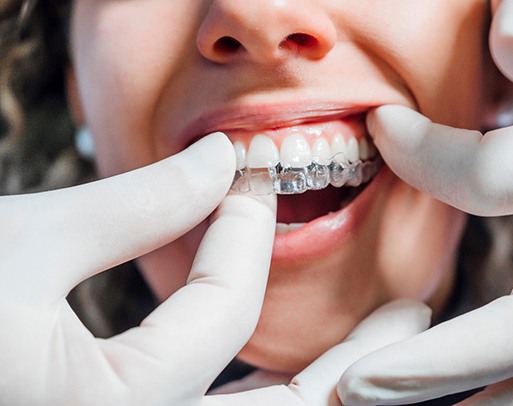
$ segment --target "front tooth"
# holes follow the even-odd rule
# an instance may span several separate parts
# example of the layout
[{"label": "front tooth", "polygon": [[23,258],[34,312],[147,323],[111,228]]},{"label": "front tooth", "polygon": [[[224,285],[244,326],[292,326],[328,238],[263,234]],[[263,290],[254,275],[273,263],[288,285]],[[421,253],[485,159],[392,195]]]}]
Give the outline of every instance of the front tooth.
[{"label": "front tooth", "polygon": [[312,156],[310,147],[304,136],[299,134],[295,134],[287,137],[283,140],[280,150],[280,162],[284,167],[291,166],[289,167],[300,168],[309,165],[312,161]]},{"label": "front tooth", "polygon": [[246,163],[247,167],[252,168],[266,168],[276,166],[279,162],[279,154],[276,146],[270,137],[262,134],[258,134],[253,137],[247,154]]},{"label": "front tooth", "polygon": [[337,163],[347,163],[347,152],[348,154],[346,142],[341,134],[336,134],[332,141],[331,148],[331,158]]},{"label": "front tooth", "polygon": [[244,145],[240,141],[236,141],[233,145],[234,145],[234,148],[236,156],[236,168],[237,170],[241,170],[246,167],[246,149]]},{"label": "front tooth", "polygon": [[367,160],[369,157],[369,144],[365,138],[362,138],[359,143],[359,158],[362,160]]},{"label": "front tooth", "polygon": [[332,155],[330,147],[327,141],[323,138],[318,138],[314,143],[312,150],[312,155],[315,161],[319,164],[324,165],[328,165],[333,155]]},{"label": "front tooth", "polygon": [[354,163],[358,161],[359,159],[359,146],[357,141],[355,137],[351,137],[347,143],[347,159],[348,159],[350,163]]}]

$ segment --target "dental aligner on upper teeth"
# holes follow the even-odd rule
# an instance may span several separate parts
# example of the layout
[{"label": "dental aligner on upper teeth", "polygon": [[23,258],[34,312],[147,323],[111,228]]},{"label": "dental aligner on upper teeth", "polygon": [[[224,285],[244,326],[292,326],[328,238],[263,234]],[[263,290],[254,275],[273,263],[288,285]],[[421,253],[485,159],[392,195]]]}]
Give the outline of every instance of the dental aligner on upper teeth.
[{"label": "dental aligner on upper teeth", "polygon": [[[232,189],[239,192],[249,192],[260,195],[271,194],[298,194],[311,190],[320,190],[332,185],[336,187],[349,186],[358,186],[369,181],[378,171],[381,161],[372,140],[366,137],[350,120],[346,122],[335,120],[327,123],[301,125],[291,128],[273,130],[253,135],[235,131],[231,135],[237,161]],[[250,138],[249,147],[246,143]]]},{"label": "dental aligner on upper teeth", "polygon": [[343,154],[337,154],[331,159],[331,163],[327,165],[321,164],[314,159],[310,164],[300,167],[284,166],[280,163],[264,168],[245,168],[236,170],[232,190],[240,192],[250,192],[257,195],[278,194],[299,194],[311,190],[320,190],[332,185],[336,187],[349,186],[357,187],[373,178],[381,166],[381,161],[379,157],[362,161],[349,162]]}]

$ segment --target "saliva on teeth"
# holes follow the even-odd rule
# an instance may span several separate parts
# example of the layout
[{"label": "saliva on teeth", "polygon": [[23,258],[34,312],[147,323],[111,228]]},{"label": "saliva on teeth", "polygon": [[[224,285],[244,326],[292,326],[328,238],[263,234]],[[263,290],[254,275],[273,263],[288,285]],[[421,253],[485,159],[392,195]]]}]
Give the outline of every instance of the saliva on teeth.
[{"label": "saliva on teeth", "polygon": [[349,186],[356,187],[369,181],[378,171],[380,162],[374,146],[364,139],[358,143],[354,137],[347,142],[340,136],[335,136],[330,146],[325,139],[319,138],[311,148],[303,135],[295,134],[284,139],[279,152],[273,141],[267,135],[257,135],[252,139],[248,152],[240,142],[235,142],[234,146],[237,158],[237,168],[232,186],[232,190],[245,193],[250,192],[257,195],[278,194],[298,194],[311,190],[320,190],[332,185],[336,187]]}]

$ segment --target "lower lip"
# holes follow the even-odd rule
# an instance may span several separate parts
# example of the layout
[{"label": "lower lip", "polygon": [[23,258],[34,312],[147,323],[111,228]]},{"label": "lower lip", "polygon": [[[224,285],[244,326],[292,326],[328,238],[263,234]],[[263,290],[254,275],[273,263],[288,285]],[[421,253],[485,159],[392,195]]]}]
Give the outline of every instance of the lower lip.
[{"label": "lower lip", "polygon": [[276,234],[274,243],[272,261],[276,264],[293,261],[319,259],[333,252],[347,241],[352,238],[377,201],[376,197],[379,191],[391,173],[385,164],[382,169],[366,188],[347,206],[334,213],[320,217],[311,221],[299,229],[283,234]]}]

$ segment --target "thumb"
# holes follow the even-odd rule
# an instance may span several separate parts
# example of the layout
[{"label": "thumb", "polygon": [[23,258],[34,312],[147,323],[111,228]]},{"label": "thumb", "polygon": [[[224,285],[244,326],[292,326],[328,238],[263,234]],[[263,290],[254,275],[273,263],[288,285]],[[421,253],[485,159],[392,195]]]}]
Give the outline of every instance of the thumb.
[{"label": "thumb", "polygon": [[235,161],[232,145],[224,134],[215,134],[204,138],[186,150],[178,154],[146,167],[121,175],[76,187],[33,195],[11,196],[0,200],[1,213],[0,222],[3,226],[17,231],[0,237],[1,263],[10,281],[0,288],[0,292],[5,294],[25,292],[26,296],[34,298],[41,296],[52,301],[63,297],[81,281],[97,273],[123,262],[144,254],[174,240],[189,230],[209,215],[226,195],[233,177]]}]

